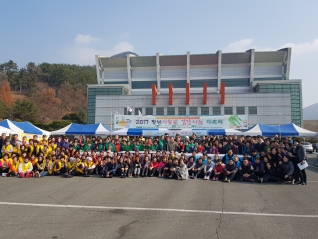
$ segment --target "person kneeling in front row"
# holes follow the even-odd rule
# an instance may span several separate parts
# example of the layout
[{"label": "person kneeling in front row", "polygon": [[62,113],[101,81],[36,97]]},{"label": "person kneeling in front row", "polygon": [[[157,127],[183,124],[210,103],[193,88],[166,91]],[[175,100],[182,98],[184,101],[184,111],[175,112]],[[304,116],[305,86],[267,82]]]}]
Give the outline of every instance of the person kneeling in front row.
[{"label": "person kneeling in front row", "polygon": [[233,159],[231,158],[230,157],[228,164],[225,166],[224,171],[225,177],[224,182],[230,182],[234,178],[236,174],[238,169],[237,170],[236,164],[235,164]]},{"label": "person kneeling in front row", "polygon": [[282,183],[286,184],[286,183],[290,182],[290,184],[293,180],[293,178],[292,176],[294,172],[294,166],[292,162],[290,161],[289,160],[289,156],[285,155],[284,154],[283,161],[279,161],[279,165],[278,169],[279,173],[279,177]]},{"label": "person kneeling in front row", "polygon": [[23,178],[28,178],[33,177],[33,171],[32,173],[33,167],[31,162],[29,162],[29,158],[27,157],[25,157],[23,162],[19,164],[18,172],[20,177]]},{"label": "person kneeling in front row", "polygon": [[249,162],[248,158],[244,158],[243,163],[240,167],[239,169],[240,179],[242,181],[254,182],[254,170],[253,166],[249,164]]}]

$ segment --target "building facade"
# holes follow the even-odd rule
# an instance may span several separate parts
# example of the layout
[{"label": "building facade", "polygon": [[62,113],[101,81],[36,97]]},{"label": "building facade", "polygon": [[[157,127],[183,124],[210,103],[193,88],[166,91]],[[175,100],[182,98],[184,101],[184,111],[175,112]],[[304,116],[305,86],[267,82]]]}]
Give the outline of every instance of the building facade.
[{"label": "building facade", "polygon": [[[122,54],[118,57],[111,57],[96,55],[97,85],[88,85],[87,123],[103,123],[112,128],[113,122],[112,116],[115,112],[124,115],[130,114],[138,115],[140,111],[144,115],[248,115],[248,127],[258,123],[274,125],[292,123],[302,126],[302,93],[301,80],[293,80],[289,79],[291,53],[291,48],[286,48],[278,51],[264,52],[256,52],[252,49],[246,52],[232,53],[223,53],[219,51],[214,54],[191,55],[189,51],[184,55],[164,56],[158,53],[154,56],[139,56],[133,53]],[[127,112],[127,105],[132,108],[132,112]]]}]

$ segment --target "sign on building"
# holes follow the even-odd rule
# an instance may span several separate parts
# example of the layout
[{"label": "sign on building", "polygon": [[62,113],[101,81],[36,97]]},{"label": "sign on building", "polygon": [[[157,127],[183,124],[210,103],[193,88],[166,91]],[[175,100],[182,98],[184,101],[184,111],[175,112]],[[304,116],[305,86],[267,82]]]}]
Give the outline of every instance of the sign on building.
[{"label": "sign on building", "polygon": [[114,115],[114,129],[127,128],[140,128],[147,129],[156,128],[179,129],[231,129],[229,128],[238,129],[247,129],[248,125],[248,119],[247,115],[234,115],[212,116],[153,116],[147,116],[125,115]]}]

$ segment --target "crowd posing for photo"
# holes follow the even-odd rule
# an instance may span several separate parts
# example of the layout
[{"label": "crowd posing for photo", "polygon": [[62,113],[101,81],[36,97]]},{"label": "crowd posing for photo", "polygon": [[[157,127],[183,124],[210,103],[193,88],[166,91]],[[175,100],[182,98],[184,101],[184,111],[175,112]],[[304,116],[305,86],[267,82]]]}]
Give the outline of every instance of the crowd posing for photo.
[{"label": "crowd posing for photo", "polygon": [[306,165],[306,150],[300,143],[298,139],[286,138],[265,138],[261,136],[254,137],[246,136],[206,136],[198,137],[194,134],[183,138],[179,135],[172,137],[167,134],[157,137],[118,136],[103,138],[101,136],[95,137],[80,136],[71,140],[66,136],[44,136],[39,140],[35,134],[31,140],[24,137],[20,141],[17,135],[13,135],[11,139],[6,138],[6,134],[2,134],[0,141],[1,152],[0,167],[0,173],[5,177],[14,177],[27,178],[31,177],[40,178],[47,176],[62,176],[68,178],[75,176],[89,177],[94,174],[102,178],[118,177],[123,178],[155,177],[180,180],[201,178],[205,180],[230,182],[234,180],[250,182],[274,182],[307,185],[306,169],[300,169],[299,165]]}]

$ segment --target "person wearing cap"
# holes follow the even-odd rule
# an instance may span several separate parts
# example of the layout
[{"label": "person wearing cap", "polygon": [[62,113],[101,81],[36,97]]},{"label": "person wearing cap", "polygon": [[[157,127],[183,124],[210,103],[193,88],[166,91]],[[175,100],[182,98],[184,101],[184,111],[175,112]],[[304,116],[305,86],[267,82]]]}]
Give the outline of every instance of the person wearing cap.
[{"label": "person wearing cap", "polygon": [[91,157],[87,157],[84,163],[84,177],[90,177],[90,176],[95,168],[95,166],[93,162]]},{"label": "person wearing cap", "polygon": [[24,160],[24,162],[20,163],[19,166],[18,171],[20,179],[21,178],[28,178],[33,177],[33,172],[32,174],[33,167],[31,161],[30,163],[28,157],[25,157]]},{"label": "person wearing cap", "polygon": [[5,143],[2,147],[1,152],[2,154],[6,154],[4,153],[8,154],[8,155],[10,158],[13,151],[13,147],[10,143],[10,141],[8,138],[5,142]]}]

